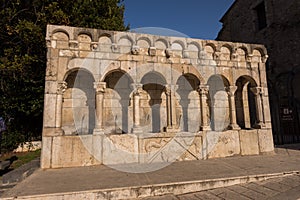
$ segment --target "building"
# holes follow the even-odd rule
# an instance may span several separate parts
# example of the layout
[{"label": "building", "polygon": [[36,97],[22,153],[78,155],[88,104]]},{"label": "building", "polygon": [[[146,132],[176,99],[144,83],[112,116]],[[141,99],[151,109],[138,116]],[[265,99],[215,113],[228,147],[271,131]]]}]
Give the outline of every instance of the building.
[{"label": "building", "polygon": [[269,57],[266,67],[270,101],[274,140],[275,144],[293,143],[300,142],[300,90],[298,87],[300,83],[300,1],[298,0],[241,0],[236,0],[225,14],[220,21],[223,23],[223,27],[219,33],[217,40],[238,42],[255,43],[264,44],[267,48]]},{"label": "building", "polygon": [[41,168],[51,168],[105,164],[142,163],[147,164],[232,156],[237,155],[254,155],[273,152],[274,151],[265,67],[267,53],[264,45],[203,40],[179,37],[171,37],[143,34],[49,25],[46,38],[48,48],[45,93],[43,136],[41,163]]}]

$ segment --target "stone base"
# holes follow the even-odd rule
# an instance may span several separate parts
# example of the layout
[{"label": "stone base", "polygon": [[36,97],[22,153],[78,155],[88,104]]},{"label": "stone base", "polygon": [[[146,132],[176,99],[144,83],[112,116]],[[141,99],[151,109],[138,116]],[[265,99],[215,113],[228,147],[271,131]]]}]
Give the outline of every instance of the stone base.
[{"label": "stone base", "polygon": [[136,132],[141,134],[105,134],[96,128],[93,135],[59,136],[43,137],[43,141],[41,161],[41,168],[49,168],[72,167],[96,165],[102,164],[115,165],[119,165],[133,163],[141,163],[145,164],[149,163],[170,162],[189,160],[195,160],[211,158],[218,158],[239,155],[254,155],[274,152],[274,147],[272,137],[272,130],[261,129],[243,130],[229,130],[221,132],[211,131],[202,131],[197,133],[181,132],[176,132],[176,129],[167,129],[171,132],[151,133],[147,133],[143,132],[139,129],[135,129]]},{"label": "stone base", "polygon": [[179,132],[179,129],[178,128],[170,127],[166,127],[166,129],[165,129],[167,133],[174,133]]},{"label": "stone base", "polygon": [[102,129],[94,129],[93,131],[93,135],[103,135],[104,134],[104,130]]},{"label": "stone base", "polygon": [[200,129],[202,131],[210,131],[211,130],[210,126],[201,126]]},{"label": "stone base", "polygon": [[132,127],[132,133],[135,134],[142,134],[143,132],[142,128],[138,127],[134,127],[133,129]]},{"label": "stone base", "polygon": [[238,126],[240,125],[235,124],[231,124],[228,126],[228,130],[240,130],[242,129]]}]

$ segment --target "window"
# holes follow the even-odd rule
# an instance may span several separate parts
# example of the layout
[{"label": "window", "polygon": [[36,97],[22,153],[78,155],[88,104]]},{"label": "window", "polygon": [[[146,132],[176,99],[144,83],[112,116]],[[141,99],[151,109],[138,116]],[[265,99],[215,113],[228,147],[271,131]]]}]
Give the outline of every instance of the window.
[{"label": "window", "polygon": [[257,7],[256,5],[255,9],[257,16],[257,22],[258,30],[260,30],[266,27],[267,25],[266,17],[265,4],[263,1],[262,3],[260,3]]}]

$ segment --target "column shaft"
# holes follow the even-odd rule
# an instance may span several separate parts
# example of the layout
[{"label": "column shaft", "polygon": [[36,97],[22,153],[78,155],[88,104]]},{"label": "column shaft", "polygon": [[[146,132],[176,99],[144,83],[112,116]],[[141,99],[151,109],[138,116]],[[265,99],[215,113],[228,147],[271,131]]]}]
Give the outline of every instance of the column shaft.
[{"label": "column shaft", "polygon": [[171,111],[171,89],[169,85],[168,84],[165,88],[166,97],[166,101],[167,117],[167,129],[171,129],[172,127]]},{"label": "column shaft", "polygon": [[133,94],[133,125],[132,132],[136,134],[138,133],[142,133],[142,130],[140,126],[140,97],[142,90],[142,84],[133,83],[132,85],[134,89]]},{"label": "column shaft", "polygon": [[230,114],[230,124],[228,128],[234,130],[239,130],[240,128],[237,123],[236,117],[236,113],[235,98],[235,91],[237,90],[237,86],[230,86],[226,88],[229,100]]},{"label": "column shaft", "polygon": [[201,107],[201,125],[200,129],[203,131],[211,130],[211,129],[208,123],[208,115],[207,111],[208,107],[207,102],[207,97],[209,89],[209,86],[207,85],[200,85],[199,88],[200,97]]},{"label": "column shaft", "polygon": [[95,128],[93,132],[93,134],[104,134],[103,125],[103,107],[104,95],[106,86],[106,82],[96,82],[94,83],[94,87],[96,90],[96,119]]},{"label": "column shaft", "polygon": [[60,135],[62,135],[64,133],[62,129],[62,111],[63,95],[65,91],[67,88],[67,83],[63,81],[58,83],[57,93],[56,106],[55,124],[56,129],[56,133]]},{"label": "column shaft", "polygon": [[257,119],[256,120],[256,127],[258,128],[262,128],[263,124],[263,116],[262,109],[261,92],[261,87],[253,87],[255,88],[251,88],[251,90],[255,96],[256,112]]}]

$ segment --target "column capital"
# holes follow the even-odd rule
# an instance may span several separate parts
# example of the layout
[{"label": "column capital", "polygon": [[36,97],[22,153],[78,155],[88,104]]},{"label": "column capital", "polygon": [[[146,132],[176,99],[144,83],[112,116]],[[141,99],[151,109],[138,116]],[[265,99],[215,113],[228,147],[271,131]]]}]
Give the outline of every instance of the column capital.
[{"label": "column capital", "polygon": [[139,83],[132,83],[131,85],[133,89],[133,94],[136,95],[140,95],[143,89],[143,84]]},{"label": "column capital", "polygon": [[262,88],[260,87],[254,87],[250,88],[250,89],[255,96],[260,95],[258,94],[262,94]]},{"label": "column capital", "polygon": [[167,84],[166,86],[165,84],[165,90],[164,90],[167,96],[170,96],[171,94],[171,85]]},{"label": "column capital", "polygon": [[94,89],[96,89],[96,93],[105,93],[106,86],[106,82],[94,82]]},{"label": "column capital", "polygon": [[229,96],[234,96],[236,91],[238,87],[236,86],[229,86],[225,88],[226,91]]},{"label": "column capital", "polygon": [[199,85],[198,90],[198,92],[202,95],[207,95],[209,91],[209,85]]},{"label": "column capital", "polygon": [[261,59],[262,63],[266,63],[268,59],[269,56],[267,55],[265,55],[261,57]]},{"label": "column capital", "polygon": [[67,83],[64,81],[60,81],[59,83],[58,81],[57,90],[57,94],[62,95],[63,95],[63,94],[67,88]]}]

